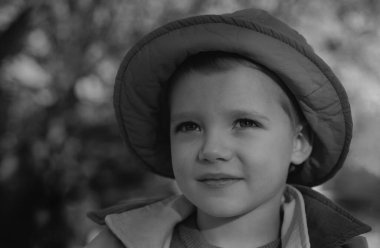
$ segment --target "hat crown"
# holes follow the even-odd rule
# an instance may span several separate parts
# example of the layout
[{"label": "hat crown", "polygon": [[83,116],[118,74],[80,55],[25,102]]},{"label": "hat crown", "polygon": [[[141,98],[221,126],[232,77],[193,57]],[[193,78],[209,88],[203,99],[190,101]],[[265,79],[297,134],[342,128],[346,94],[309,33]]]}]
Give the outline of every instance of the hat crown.
[{"label": "hat crown", "polygon": [[257,25],[271,29],[276,32],[286,36],[291,39],[300,43],[304,43],[308,48],[312,50],[312,47],[308,45],[306,39],[298,32],[287,24],[283,22],[279,19],[275,18],[266,11],[259,9],[251,8],[237,11],[229,14],[225,14],[224,16],[242,20],[253,23]]}]

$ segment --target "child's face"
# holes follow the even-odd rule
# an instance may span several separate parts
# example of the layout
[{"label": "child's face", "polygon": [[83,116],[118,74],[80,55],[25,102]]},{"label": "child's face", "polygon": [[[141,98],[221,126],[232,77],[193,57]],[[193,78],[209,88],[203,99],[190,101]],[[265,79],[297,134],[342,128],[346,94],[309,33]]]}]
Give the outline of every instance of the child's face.
[{"label": "child's face", "polygon": [[233,217],[248,213],[255,209],[262,208],[272,209],[278,207],[286,181],[289,166],[293,158],[293,148],[297,139],[292,121],[283,108],[281,102],[288,99],[278,85],[269,77],[260,71],[243,66],[237,66],[227,71],[204,74],[192,71],[175,82],[170,101],[170,115],[171,151],[173,167],[176,180],[182,192],[203,213],[216,217]]}]

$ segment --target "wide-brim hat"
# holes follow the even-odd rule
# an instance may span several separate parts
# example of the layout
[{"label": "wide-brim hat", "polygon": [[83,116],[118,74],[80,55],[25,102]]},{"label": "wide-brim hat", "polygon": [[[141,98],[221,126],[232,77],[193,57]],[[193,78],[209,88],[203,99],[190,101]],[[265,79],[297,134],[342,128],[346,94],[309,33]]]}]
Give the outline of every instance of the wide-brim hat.
[{"label": "wide-brim hat", "polygon": [[347,95],[340,82],[326,63],[318,57],[300,34],[290,27],[262,10],[248,9],[229,14],[196,16],[171,22],[149,33],[130,49],[123,60],[117,74],[114,95],[114,107],[123,138],[130,151],[154,172],[167,177],[173,177],[170,150],[170,138],[167,131],[162,127],[163,109],[162,98],[168,85],[168,80],[176,69],[187,57],[201,52],[218,51],[238,54],[264,66],[276,74],[294,96],[313,133],[313,148],[310,158],[289,175],[288,183],[316,186],[331,178],[341,167],[347,155],[352,134],[352,119]]}]

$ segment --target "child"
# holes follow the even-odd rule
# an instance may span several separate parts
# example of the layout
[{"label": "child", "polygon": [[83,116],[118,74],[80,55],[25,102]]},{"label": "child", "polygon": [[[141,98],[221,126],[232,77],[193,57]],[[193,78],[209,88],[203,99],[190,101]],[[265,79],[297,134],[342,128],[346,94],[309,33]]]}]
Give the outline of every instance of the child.
[{"label": "child", "polygon": [[175,178],[183,195],[126,204],[92,215],[100,223],[105,223],[108,227],[90,243],[88,247],[122,247],[135,248],[158,247],[336,247],[366,247],[366,241],[360,235],[371,229],[310,188],[328,180],[340,169],[348,152],[351,137],[352,123],[348,99],[342,86],[331,70],[313,51],[302,36],[288,26],[261,10],[249,9],[230,14],[198,16],[170,23],[148,34],[129,51],[121,65],[116,80],[114,99],[116,114],[125,141],[130,150],[157,174]]}]

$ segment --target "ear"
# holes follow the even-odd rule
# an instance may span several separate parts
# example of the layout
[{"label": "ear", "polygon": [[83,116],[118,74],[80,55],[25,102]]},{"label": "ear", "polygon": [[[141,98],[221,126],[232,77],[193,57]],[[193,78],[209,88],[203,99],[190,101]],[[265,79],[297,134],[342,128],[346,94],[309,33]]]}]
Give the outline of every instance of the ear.
[{"label": "ear", "polygon": [[291,162],[295,165],[298,165],[304,162],[310,155],[312,151],[312,145],[311,138],[306,135],[303,131],[303,126],[298,126],[296,131],[293,142],[293,150],[291,158]]}]

